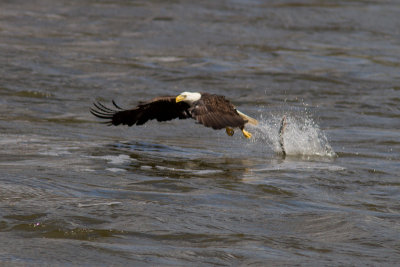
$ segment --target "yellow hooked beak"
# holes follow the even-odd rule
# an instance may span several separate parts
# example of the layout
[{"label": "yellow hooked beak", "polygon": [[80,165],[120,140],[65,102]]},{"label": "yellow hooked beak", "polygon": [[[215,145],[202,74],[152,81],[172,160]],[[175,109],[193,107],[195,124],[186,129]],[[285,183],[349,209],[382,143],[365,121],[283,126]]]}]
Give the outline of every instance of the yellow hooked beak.
[{"label": "yellow hooked beak", "polygon": [[180,102],[186,99],[186,96],[180,95],[179,94],[176,98],[176,103]]}]

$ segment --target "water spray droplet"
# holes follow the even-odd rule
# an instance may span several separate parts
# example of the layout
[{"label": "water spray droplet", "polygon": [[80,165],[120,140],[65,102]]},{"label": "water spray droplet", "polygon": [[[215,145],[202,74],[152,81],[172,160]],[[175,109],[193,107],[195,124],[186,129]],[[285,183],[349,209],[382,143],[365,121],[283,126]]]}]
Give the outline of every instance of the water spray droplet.
[{"label": "water spray droplet", "polygon": [[[280,111],[280,114],[271,114],[266,120],[262,114],[259,119],[260,123],[254,130],[254,142],[265,142],[275,153],[283,154],[282,143],[286,154],[287,155],[334,157],[336,155],[329,143],[325,134],[314,121],[306,112],[286,112],[292,114],[283,114]],[[282,126],[282,120],[285,116],[285,128],[281,135],[279,130]]]}]

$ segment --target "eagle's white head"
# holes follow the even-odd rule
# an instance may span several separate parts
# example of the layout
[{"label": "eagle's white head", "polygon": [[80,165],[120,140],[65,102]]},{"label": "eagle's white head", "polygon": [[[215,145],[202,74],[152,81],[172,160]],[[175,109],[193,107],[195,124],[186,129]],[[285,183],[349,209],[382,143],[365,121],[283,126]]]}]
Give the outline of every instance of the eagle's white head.
[{"label": "eagle's white head", "polygon": [[176,97],[176,103],[180,102],[182,101],[186,103],[191,104],[196,101],[197,101],[201,98],[201,94],[197,92],[182,92],[181,94]]}]

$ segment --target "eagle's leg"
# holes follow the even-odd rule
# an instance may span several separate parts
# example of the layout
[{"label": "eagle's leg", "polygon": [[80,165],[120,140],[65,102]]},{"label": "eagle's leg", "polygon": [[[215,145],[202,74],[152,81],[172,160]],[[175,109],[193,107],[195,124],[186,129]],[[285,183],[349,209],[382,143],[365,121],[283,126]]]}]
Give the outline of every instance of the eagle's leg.
[{"label": "eagle's leg", "polygon": [[232,136],[234,135],[234,129],[229,127],[226,127],[226,131],[227,135]]},{"label": "eagle's leg", "polygon": [[251,138],[252,134],[248,132],[245,130],[244,131],[244,126],[239,128],[241,129],[241,130],[243,134],[246,138]]}]

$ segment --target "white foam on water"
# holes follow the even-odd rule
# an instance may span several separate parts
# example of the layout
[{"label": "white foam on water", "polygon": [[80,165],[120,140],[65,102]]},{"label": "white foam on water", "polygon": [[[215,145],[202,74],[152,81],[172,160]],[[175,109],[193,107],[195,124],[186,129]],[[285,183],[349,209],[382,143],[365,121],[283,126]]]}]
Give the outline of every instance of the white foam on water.
[{"label": "white foam on water", "polygon": [[173,168],[162,166],[158,166],[158,165],[154,168],[161,170],[167,170],[177,172],[191,173],[199,175],[203,175],[212,174],[221,173],[224,171],[220,170],[211,170],[207,169],[203,170],[187,169]]},{"label": "white foam on water", "polygon": [[329,163],[325,163],[315,162],[314,163],[310,162],[304,163],[306,162],[298,162],[294,161],[290,162],[284,161],[282,163],[265,167],[263,168],[255,168],[250,170],[253,172],[261,172],[278,171],[283,170],[287,171],[288,170],[305,171],[324,170],[333,171],[333,172],[346,170],[346,168],[337,165],[333,165]]},{"label": "white foam on water", "polygon": [[282,151],[279,141],[279,130],[282,118],[286,115],[286,126],[283,133],[283,143],[287,155],[310,156],[335,157],[336,155],[329,143],[325,134],[308,114],[301,112],[298,114],[291,112],[291,114],[287,114],[269,115],[267,119],[262,116],[259,120],[259,125],[254,128],[254,142],[265,142],[275,153],[281,153]]},{"label": "white foam on water", "polygon": [[146,165],[142,165],[141,167],[140,165],[140,169],[145,170],[150,170],[154,167]]},{"label": "white foam on water", "polygon": [[52,156],[60,156],[73,154],[69,151],[72,148],[68,147],[50,147],[43,150],[38,152],[39,155]]},{"label": "white foam on water", "polygon": [[121,154],[116,156],[114,155],[96,156],[90,156],[90,158],[101,159],[107,160],[109,164],[122,164],[127,163],[132,161],[134,160],[130,158],[129,155],[128,155]]},{"label": "white foam on water", "polygon": [[126,172],[126,170],[125,169],[117,168],[106,168],[107,171],[114,172],[114,173],[119,172]]},{"label": "white foam on water", "polygon": [[115,202],[110,202],[94,203],[90,203],[86,204],[78,203],[78,206],[79,208],[84,207],[101,206],[102,205],[110,206],[122,204],[122,202],[118,202],[114,201]]},{"label": "white foam on water", "polygon": [[177,62],[184,60],[183,59],[178,57],[172,56],[155,56],[151,57],[141,57],[137,58],[139,59],[146,62],[150,61],[151,62],[160,62],[164,63]]}]

